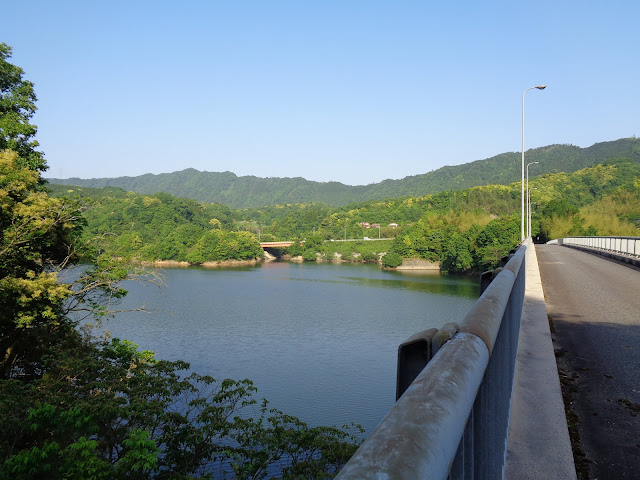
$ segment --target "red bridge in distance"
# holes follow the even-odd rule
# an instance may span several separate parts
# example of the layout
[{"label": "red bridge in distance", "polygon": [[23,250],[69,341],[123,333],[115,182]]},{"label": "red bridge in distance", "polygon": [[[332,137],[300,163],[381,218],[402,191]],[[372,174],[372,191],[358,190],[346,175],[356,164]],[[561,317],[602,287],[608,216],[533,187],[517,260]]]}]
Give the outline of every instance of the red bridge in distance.
[{"label": "red bridge in distance", "polygon": [[293,242],[289,241],[281,241],[279,242],[261,242],[260,245],[263,249],[266,248],[285,248],[291,246]]}]

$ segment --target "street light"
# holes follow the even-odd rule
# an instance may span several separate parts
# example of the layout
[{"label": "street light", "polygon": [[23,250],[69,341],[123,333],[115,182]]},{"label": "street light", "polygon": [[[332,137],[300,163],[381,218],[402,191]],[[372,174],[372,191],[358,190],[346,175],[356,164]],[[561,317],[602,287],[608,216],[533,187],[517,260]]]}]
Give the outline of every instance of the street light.
[{"label": "street light", "polygon": [[521,241],[524,241],[525,237],[525,232],[524,228],[525,220],[525,181],[524,140],[524,107],[525,95],[527,91],[533,89],[537,89],[542,90],[546,88],[546,85],[537,85],[539,86],[530,87],[526,89],[523,93],[522,98],[522,162],[521,183],[522,187],[521,196]]},{"label": "street light", "polygon": [[[539,164],[539,162],[532,162],[527,164],[526,169],[526,188],[529,189],[529,166],[533,164]],[[531,219],[530,212],[530,205],[528,201],[527,204],[527,219],[528,225],[530,222],[530,217]],[[531,229],[527,228],[528,233],[527,237],[531,237]]]},{"label": "street light", "polygon": [[537,188],[532,188],[528,190],[527,208],[528,214],[528,219],[527,223],[528,229],[528,237],[531,237],[532,233],[531,224],[531,191],[533,190],[537,190]]}]

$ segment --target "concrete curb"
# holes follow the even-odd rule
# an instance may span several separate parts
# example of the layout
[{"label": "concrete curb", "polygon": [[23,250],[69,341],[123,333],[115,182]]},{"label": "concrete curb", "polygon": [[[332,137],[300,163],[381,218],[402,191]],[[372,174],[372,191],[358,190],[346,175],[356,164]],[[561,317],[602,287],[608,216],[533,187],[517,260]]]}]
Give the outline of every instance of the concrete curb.
[{"label": "concrete curb", "polygon": [[555,358],[542,286],[534,244],[530,243],[527,253],[526,287],[515,375],[507,453],[504,479],[577,479]]}]

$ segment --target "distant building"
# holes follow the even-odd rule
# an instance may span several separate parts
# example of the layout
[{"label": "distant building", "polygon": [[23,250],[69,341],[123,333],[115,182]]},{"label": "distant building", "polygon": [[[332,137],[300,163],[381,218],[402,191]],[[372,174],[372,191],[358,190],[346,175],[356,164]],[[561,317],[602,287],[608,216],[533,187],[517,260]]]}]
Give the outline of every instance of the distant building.
[{"label": "distant building", "polygon": [[391,223],[389,224],[388,225],[388,226],[394,229],[398,227],[399,225],[396,223]]},{"label": "distant building", "polygon": [[378,223],[373,223],[375,224],[371,224],[371,228],[379,228],[382,226]]},{"label": "distant building", "polygon": [[363,228],[367,229],[371,228],[370,224],[367,222],[361,222],[360,224]]}]

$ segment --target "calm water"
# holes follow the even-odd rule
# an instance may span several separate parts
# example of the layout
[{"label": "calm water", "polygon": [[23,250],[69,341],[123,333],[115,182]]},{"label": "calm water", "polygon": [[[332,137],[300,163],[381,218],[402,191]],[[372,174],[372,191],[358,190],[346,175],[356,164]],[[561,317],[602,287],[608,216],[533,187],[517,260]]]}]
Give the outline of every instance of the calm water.
[{"label": "calm water", "polygon": [[182,359],[190,362],[193,370],[217,378],[252,379],[258,389],[258,396],[267,398],[271,405],[314,425],[340,425],[351,422],[360,423],[369,434],[394,403],[397,348],[407,337],[421,330],[461,319],[477,298],[479,291],[478,280],[435,273],[411,273],[385,272],[374,265],[269,263],[255,268],[233,269],[163,269],[166,286],[161,288],[130,283],[125,286],[130,292],[124,303],[124,307],[148,306],[152,313],[126,313],[108,321],[105,326],[116,337],[128,339],[168,360]]}]

